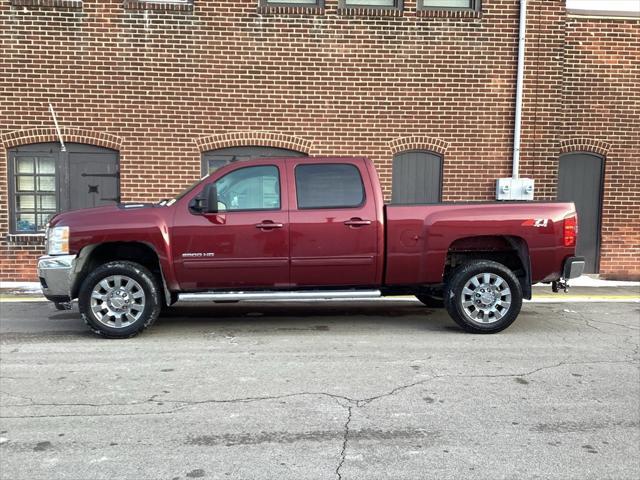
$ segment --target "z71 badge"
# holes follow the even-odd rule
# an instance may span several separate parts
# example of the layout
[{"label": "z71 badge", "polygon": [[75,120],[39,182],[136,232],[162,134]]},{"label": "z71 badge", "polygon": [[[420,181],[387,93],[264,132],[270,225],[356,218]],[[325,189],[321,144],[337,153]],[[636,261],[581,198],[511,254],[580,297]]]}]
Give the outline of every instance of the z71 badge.
[{"label": "z71 badge", "polygon": [[542,228],[547,227],[549,224],[549,219],[530,219],[523,222],[521,226],[529,226],[533,227]]}]

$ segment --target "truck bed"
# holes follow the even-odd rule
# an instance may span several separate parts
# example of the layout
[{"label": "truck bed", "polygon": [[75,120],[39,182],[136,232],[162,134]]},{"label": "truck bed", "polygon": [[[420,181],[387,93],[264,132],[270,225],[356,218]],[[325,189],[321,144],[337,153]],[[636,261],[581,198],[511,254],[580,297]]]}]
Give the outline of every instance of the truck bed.
[{"label": "truck bed", "polygon": [[416,205],[385,205],[384,210],[385,215],[387,252],[384,281],[386,285],[431,284],[441,283],[448,252],[452,251],[472,251],[477,248],[498,248],[505,241],[515,241],[512,245],[523,244],[529,254],[532,282],[553,280],[560,277],[560,267],[564,259],[573,254],[573,247],[563,247],[563,219],[575,214],[574,204],[554,202],[524,202],[510,203],[488,202],[470,202],[466,203],[447,203]]}]

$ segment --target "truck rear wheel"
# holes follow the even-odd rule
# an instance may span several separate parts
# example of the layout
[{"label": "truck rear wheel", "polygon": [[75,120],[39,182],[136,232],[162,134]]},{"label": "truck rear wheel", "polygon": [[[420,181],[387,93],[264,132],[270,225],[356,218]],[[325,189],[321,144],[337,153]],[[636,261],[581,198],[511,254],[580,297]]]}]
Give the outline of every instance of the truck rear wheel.
[{"label": "truck rear wheel", "polygon": [[522,289],[519,281],[512,271],[500,263],[487,260],[477,260],[458,267],[451,276],[445,288],[445,306],[449,314],[455,322],[468,332],[477,333],[496,333],[506,328],[514,322],[520,311],[522,303]]},{"label": "truck rear wheel", "polygon": [[143,266],[133,262],[125,261],[114,261],[102,265],[89,274],[81,285],[79,296],[79,309],[83,319],[94,333],[110,338],[126,338],[134,336],[149,326],[157,319],[162,305],[160,292],[155,278],[151,272]]}]

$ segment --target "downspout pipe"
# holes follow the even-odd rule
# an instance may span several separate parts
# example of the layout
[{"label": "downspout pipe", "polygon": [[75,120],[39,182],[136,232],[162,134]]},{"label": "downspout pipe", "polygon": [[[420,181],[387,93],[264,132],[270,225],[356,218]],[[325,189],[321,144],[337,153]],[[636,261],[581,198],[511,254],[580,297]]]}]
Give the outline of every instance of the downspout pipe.
[{"label": "downspout pipe", "polygon": [[527,7],[527,0],[520,0],[519,40],[518,47],[517,79],[516,88],[515,123],[514,124],[514,138],[512,168],[512,178],[518,180],[519,176],[521,139],[522,105],[524,80],[525,60],[526,29]]}]

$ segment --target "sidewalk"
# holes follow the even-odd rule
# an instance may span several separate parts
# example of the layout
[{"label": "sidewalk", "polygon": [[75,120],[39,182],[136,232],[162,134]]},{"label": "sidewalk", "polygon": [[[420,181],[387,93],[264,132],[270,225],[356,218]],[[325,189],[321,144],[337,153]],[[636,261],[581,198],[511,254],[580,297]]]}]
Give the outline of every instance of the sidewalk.
[{"label": "sidewalk", "polygon": [[46,301],[42,294],[41,288],[39,282],[22,282],[0,281],[0,301]]},{"label": "sidewalk", "polygon": [[557,293],[553,293],[550,284],[535,284],[533,290],[533,301],[542,302],[554,302],[558,301],[569,302],[573,301],[578,302],[626,301],[636,301],[640,302],[640,282],[626,281],[606,280],[600,279],[595,276],[584,275],[580,277],[569,281],[570,288],[567,293],[561,291]]},{"label": "sidewalk", "polygon": [[[536,284],[533,288],[533,301],[542,303],[569,302],[624,302],[635,301],[640,302],[640,282],[603,280],[586,275],[568,282],[571,287],[568,293],[563,292],[553,293],[550,284]],[[0,282],[0,302],[15,301],[46,301],[41,292],[39,282]],[[387,300],[414,300],[413,296],[403,296],[401,297],[387,297]]]}]

